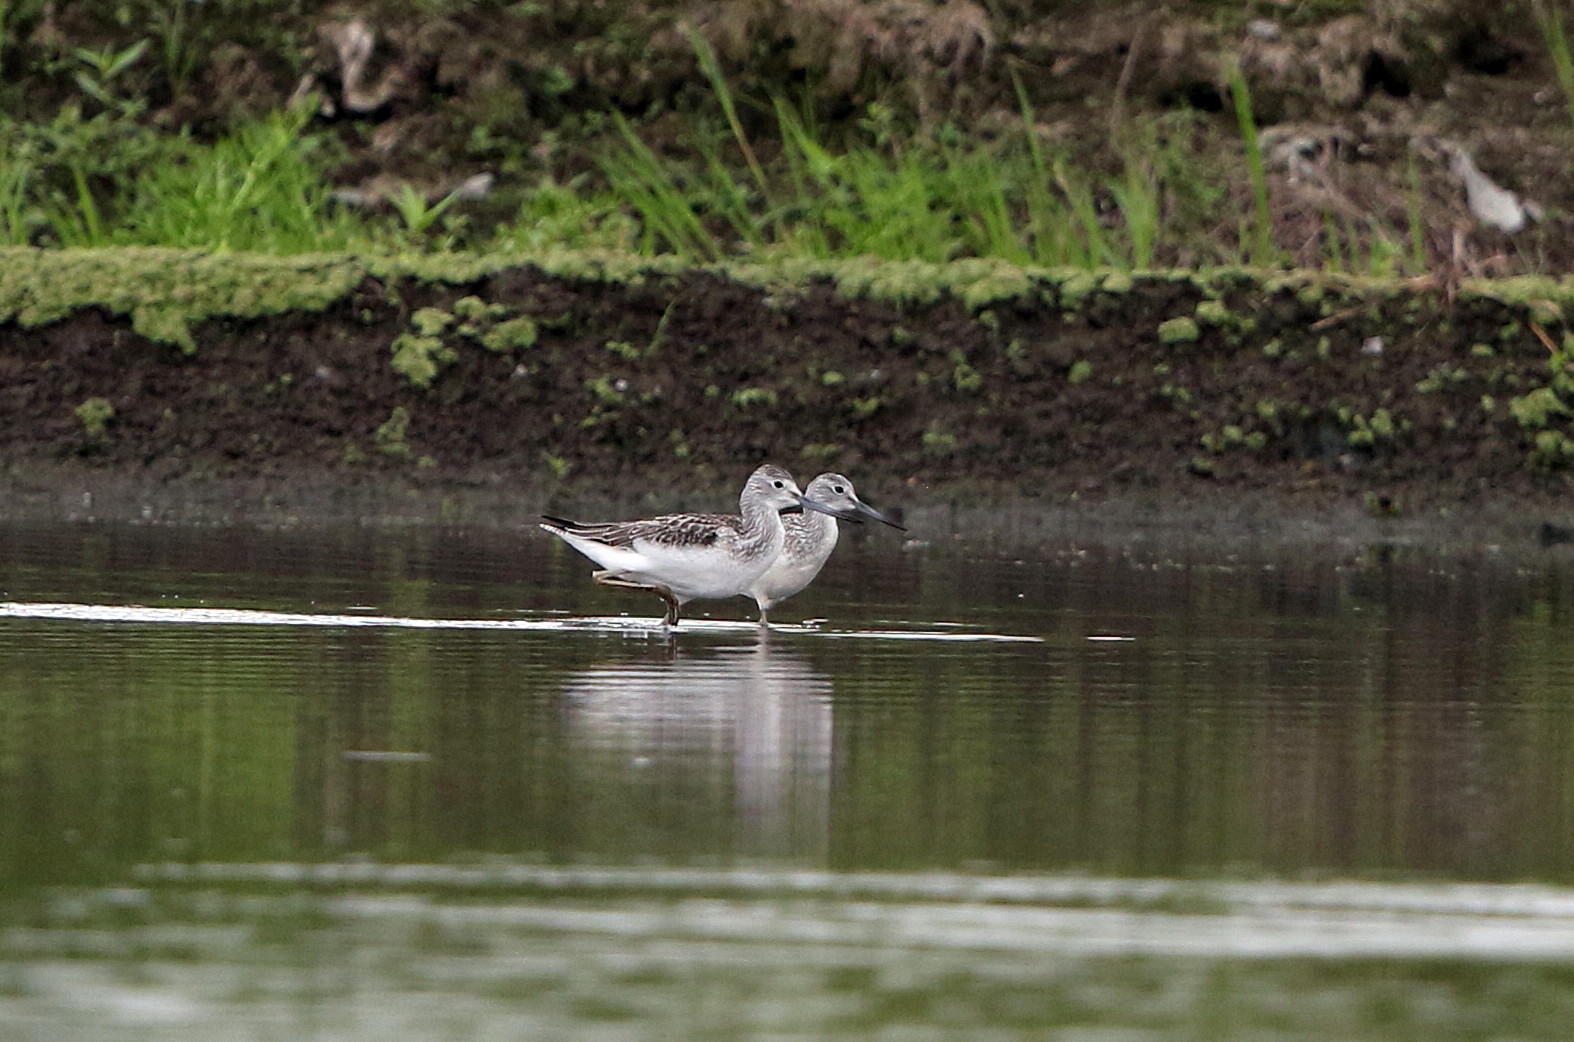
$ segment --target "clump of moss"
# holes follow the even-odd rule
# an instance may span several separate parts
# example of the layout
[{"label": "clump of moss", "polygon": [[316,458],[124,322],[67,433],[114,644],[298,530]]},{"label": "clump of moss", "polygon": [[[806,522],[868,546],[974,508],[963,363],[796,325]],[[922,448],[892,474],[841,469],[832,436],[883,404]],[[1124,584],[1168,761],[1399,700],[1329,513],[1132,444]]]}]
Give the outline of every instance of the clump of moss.
[{"label": "clump of moss", "polygon": [[1207,326],[1219,329],[1230,335],[1233,342],[1236,335],[1255,329],[1256,325],[1255,319],[1232,311],[1221,301],[1214,298],[1198,302],[1194,314],[1195,320],[1201,326]]},{"label": "clump of moss", "polygon": [[921,438],[922,446],[925,452],[934,455],[948,455],[955,451],[958,441],[955,435],[939,429],[931,428],[924,431]]},{"label": "clump of moss", "polygon": [[1161,343],[1167,345],[1194,342],[1200,338],[1200,330],[1196,321],[1192,317],[1182,316],[1162,322],[1158,328],[1158,335]]},{"label": "clump of moss", "polygon": [[540,453],[542,459],[555,479],[560,480],[566,479],[572,469],[572,464],[565,457],[553,454],[544,450]]},{"label": "clump of moss", "polygon": [[412,314],[410,322],[412,327],[418,335],[425,337],[438,337],[453,324],[454,316],[448,312],[435,308],[427,307],[418,310]]},{"label": "clump of moss", "polygon": [[1466,381],[1470,376],[1469,371],[1461,366],[1444,365],[1433,366],[1426,378],[1414,384],[1418,393],[1438,393],[1446,387]]},{"label": "clump of moss", "polygon": [[0,249],[0,320],[12,320],[27,328],[60,321],[79,309],[97,308],[114,315],[130,316],[135,330],[149,339],[178,346],[189,354],[197,349],[190,327],[212,316],[251,318],[293,311],[320,311],[345,296],[365,279],[369,269],[346,257],[282,257],[176,249],[138,248],[91,250],[41,250],[21,247]]},{"label": "clump of moss", "polygon": [[1201,445],[1210,452],[1217,454],[1244,442],[1245,436],[1241,426],[1230,424],[1223,427],[1218,433],[1210,432],[1204,433],[1199,440]]},{"label": "clump of moss", "polygon": [[[508,309],[504,305],[487,302],[476,296],[470,295],[455,301],[453,305],[453,314],[464,324],[478,324],[490,322],[505,315]],[[469,333],[473,331],[462,324],[461,331]]]},{"label": "clump of moss", "polygon": [[958,391],[965,393],[975,392],[981,389],[983,384],[983,376],[969,364],[964,354],[960,351],[953,351],[950,356],[954,364],[953,377],[953,384]]},{"label": "clump of moss", "polygon": [[1533,429],[1546,428],[1553,416],[1570,414],[1570,410],[1550,387],[1541,387],[1521,397],[1511,398],[1509,404],[1510,411],[1522,428]]},{"label": "clump of moss", "polygon": [[[895,304],[927,305],[939,299],[943,292],[955,286],[947,284],[947,266],[921,261],[880,262],[870,258],[855,258],[850,260],[822,262],[800,268],[796,273],[801,278],[820,270],[834,279],[839,294],[850,299],[870,299]],[[776,277],[791,277],[795,274],[793,265],[780,265],[766,270]]]},{"label": "clump of moss", "polygon": [[1203,300],[1196,305],[1195,312],[1195,317],[1198,323],[1221,327],[1226,326],[1231,322],[1231,314],[1223,302],[1218,300]]},{"label": "clump of moss", "polygon": [[954,290],[970,310],[976,313],[995,303],[1018,299],[1026,296],[1032,288],[1032,282],[1023,269],[1013,264],[994,258],[971,258],[952,262],[945,273],[955,279]]},{"label": "clump of moss", "polygon": [[1352,416],[1351,421],[1352,428],[1348,435],[1348,442],[1354,446],[1374,446],[1377,442],[1392,440],[1397,430],[1397,425],[1387,409],[1379,408],[1368,418],[1358,415]]},{"label": "clump of moss", "polygon": [[1105,275],[1100,286],[1101,292],[1114,295],[1129,293],[1135,286],[1135,281],[1130,274],[1119,271],[1112,271]]},{"label": "clump of moss", "polygon": [[501,322],[489,329],[481,335],[481,343],[489,350],[500,353],[505,353],[518,349],[524,349],[534,346],[539,336],[539,329],[537,323],[529,317],[521,316]]},{"label": "clump of moss", "polygon": [[1574,463],[1574,442],[1560,431],[1542,430],[1536,433],[1530,457],[1532,462],[1550,469],[1560,469]]},{"label": "clump of moss", "polygon": [[1102,281],[1098,275],[1085,272],[1078,272],[1066,279],[1059,287],[1059,305],[1069,311],[1077,311],[1088,296],[1099,289]]},{"label": "clump of moss", "polygon": [[748,409],[757,405],[768,407],[774,406],[779,398],[774,390],[763,388],[748,387],[737,390],[730,397],[730,402],[741,409]]},{"label": "clump of moss", "polygon": [[401,459],[408,459],[413,454],[408,439],[408,434],[411,417],[407,409],[399,405],[393,409],[388,419],[374,431],[374,442],[378,450],[388,456]]},{"label": "clump of moss", "polygon": [[392,346],[392,366],[414,386],[421,388],[429,388],[443,368],[455,361],[458,355],[438,337],[405,333],[396,338]]},{"label": "clump of moss", "polygon": [[603,374],[585,380],[585,386],[600,405],[609,406],[621,405],[629,388],[629,384],[626,378],[618,377]]},{"label": "clump of moss", "polygon": [[151,341],[178,346],[184,354],[191,355],[195,354],[197,347],[186,318],[180,311],[170,307],[149,306],[135,308],[132,313],[132,325],[135,332]]},{"label": "clump of moss", "polygon": [[1243,427],[1237,424],[1227,424],[1217,433],[1209,432],[1202,435],[1199,440],[1203,448],[1216,455],[1237,447],[1242,447],[1253,452],[1260,451],[1268,445],[1269,433],[1261,430],[1246,431]]},{"label": "clump of moss", "polygon": [[498,353],[504,353],[533,346],[539,337],[538,323],[529,316],[506,317],[510,309],[502,304],[489,303],[473,295],[455,301],[452,315],[435,308],[423,308],[412,315],[411,322],[414,332],[419,336],[436,337],[453,327],[456,320],[458,324],[454,331],[461,336],[480,343],[485,349]]},{"label": "clump of moss", "polygon": [[102,397],[90,397],[75,408],[74,413],[86,434],[94,438],[102,437],[110,420],[115,416],[115,410],[111,402]]}]

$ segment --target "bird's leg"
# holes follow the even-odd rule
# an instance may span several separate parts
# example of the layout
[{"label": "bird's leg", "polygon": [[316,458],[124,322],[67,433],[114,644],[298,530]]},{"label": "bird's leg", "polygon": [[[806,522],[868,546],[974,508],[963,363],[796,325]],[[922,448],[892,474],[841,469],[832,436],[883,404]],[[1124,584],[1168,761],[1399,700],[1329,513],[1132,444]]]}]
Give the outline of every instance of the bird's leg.
[{"label": "bird's leg", "polygon": [[593,573],[592,577],[595,582],[601,585],[616,588],[653,591],[659,595],[667,606],[662,624],[668,627],[675,627],[679,622],[680,605],[667,588],[657,584],[638,582],[606,570],[601,570]]},{"label": "bird's leg", "polygon": [[621,574],[607,570],[599,570],[593,573],[592,577],[595,582],[601,585],[618,588],[649,590],[657,588],[650,584],[639,582],[625,578]]},{"label": "bird's leg", "polygon": [[761,607],[758,622],[758,626],[763,630],[767,630],[769,627],[767,616],[767,610]]}]

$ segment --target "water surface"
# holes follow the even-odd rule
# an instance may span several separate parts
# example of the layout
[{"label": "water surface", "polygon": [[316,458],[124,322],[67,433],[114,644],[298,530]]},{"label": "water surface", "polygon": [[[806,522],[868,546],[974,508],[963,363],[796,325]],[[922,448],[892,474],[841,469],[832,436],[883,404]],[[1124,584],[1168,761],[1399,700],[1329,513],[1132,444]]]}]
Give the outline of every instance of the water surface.
[{"label": "water surface", "polygon": [[1413,547],[1261,547],[1229,541],[988,543],[947,540],[905,549],[890,533],[854,531],[817,583],[774,614],[785,624],[760,634],[745,600],[705,606],[670,639],[656,628],[657,599],[593,586],[585,561],[534,531],[339,528],[298,531],[57,525],[0,529],[0,867],[8,925],[0,949],[0,1034],[8,1037],[225,1038],[981,1037],[1105,1031],[1104,1037],[1494,1038],[1561,1037],[1574,938],[1570,563],[1563,553],[1433,552]]}]

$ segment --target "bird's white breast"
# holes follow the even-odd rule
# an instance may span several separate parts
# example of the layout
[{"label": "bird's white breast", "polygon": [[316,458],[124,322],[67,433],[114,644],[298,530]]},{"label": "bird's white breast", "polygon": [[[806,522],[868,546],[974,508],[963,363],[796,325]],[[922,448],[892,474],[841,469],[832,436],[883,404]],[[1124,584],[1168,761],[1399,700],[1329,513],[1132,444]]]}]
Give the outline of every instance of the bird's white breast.
[{"label": "bird's white breast", "polygon": [[786,536],[782,552],[747,592],[763,605],[767,606],[800,592],[817,576],[835,548],[839,532],[834,518],[818,513],[791,516],[786,519]]}]

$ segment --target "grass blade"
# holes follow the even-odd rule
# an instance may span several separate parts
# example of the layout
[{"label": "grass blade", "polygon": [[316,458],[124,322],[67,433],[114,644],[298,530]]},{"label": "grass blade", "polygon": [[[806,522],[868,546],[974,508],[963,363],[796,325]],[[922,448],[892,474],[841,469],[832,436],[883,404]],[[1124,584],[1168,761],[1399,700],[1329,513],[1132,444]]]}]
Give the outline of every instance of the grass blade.
[{"label": "grass blade", "polygon": [[1252,229],[1251,246],[1248,256],[1252,263],[1265,266],[1277,263],[1277,255],[1272,236],[1273,225],[1260,140],[1248,88],[1238,63],[1231,61],[1226,69],[1226,79],[1233,102],[1238,125],[1245,149],[1253,196],[1255,221]]}]

